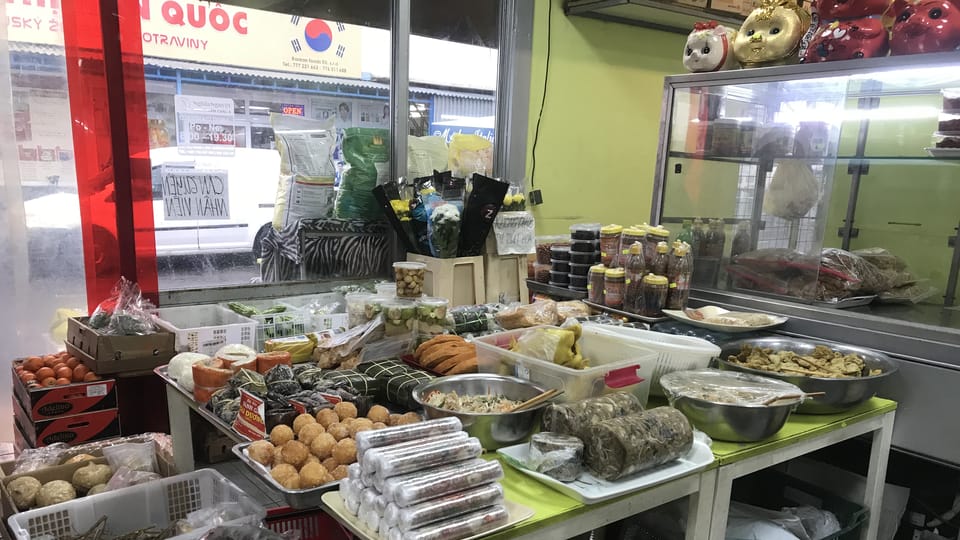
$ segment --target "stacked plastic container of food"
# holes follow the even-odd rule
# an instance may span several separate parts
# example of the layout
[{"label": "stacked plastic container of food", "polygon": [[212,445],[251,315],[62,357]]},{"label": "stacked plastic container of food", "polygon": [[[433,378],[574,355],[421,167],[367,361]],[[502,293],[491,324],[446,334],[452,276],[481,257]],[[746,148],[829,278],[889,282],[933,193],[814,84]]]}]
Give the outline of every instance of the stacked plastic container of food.
[{"label": "stacked plastic container of food", "polygon": [[358,433],[356,439],[358,461],[348,468],[348,478],[340,483],[340,494],[347,510],[368,528],[388,540],[432,540],[462,538],[484,533],[506,524],[509,518],[499,480],[504,476],[499,462],[479,459],[482,449],[479,440],[466,435],[458,418],[450,417],[414,424]]},{"label": "stacked plastic container of food", "polygon": [[586,292],[587,290],[589,268],[600,261],[601,253],[600,245],[601,225],[597,223],[574,224],[570,228],[570,265],[569,287],[580,292]]}]

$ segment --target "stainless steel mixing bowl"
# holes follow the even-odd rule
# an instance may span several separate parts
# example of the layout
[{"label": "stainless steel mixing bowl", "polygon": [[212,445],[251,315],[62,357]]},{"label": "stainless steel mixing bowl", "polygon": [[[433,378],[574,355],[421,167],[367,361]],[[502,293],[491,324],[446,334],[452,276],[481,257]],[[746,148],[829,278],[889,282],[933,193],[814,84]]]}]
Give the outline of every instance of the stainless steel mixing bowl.
[{"label": "stainless steel mixing bowl", "polygon": [[[800,401],[799,397],[779,401],[772,405],[719,403],[701,398],[700,388],[690,388],[694,384],[680,382],[687,376],[694,373],[714,371],[720,375],[724,372],[704,369],[691,372],[675,372],[662,376],[661,382],[672,406],[684,414],[692,424],[715,440],[735,442],[752,442],[761,441],[772,436],[782,428],[791,413]],[[776,380],[740,373],[730,373],[739,381],[746,384],[756,381],[758,385],[775,395],[796,396],[799,392],[798,388]]]},{"label": "stainless steel mixing bowl", "polygon": [[[794,384],[807,393],[824,392],[824,396],[805,400],[797,409],[798,414],[833,414],[848,410],[868,400],[876,394],[884,379],[897,371],[897,364],[886,355],[869,349],[830,342],[778,337],[739,340],[727,343],[722,348],[718,364],[721,369],[732,370],[774,378]],[[879,375],[850,378],[824,378],[799,375],[790,375],[748,368],[730,362],[726,359],[731,355],[739,354],[743,345],[747,345],[779,351],[791,351],[801,354],[811,354],[817,345],[823,345],[839,352],[857,354],[864,359],[867,371],[878,368],[882,371]]]},{"label": "stainless steel mixing bowl", "polygon": [[502,447],[526,442],[540,424],[542,410],[549,403],[542,403],[531,409],[513,413],[492,413],[484,414],[455,412],[431,406],[426,403],[426,398],[432,391],[455,392],[459,395],[500,395],[510,400],[525,401],[542,393],[546,390],[528,381],[517,378],[491,374],[465,374],[438,378],[415,389],[412,396],[424,409],[429,419],[453,416],[460,418],[467,433],[479,439],[485,450],[495,450]]}]

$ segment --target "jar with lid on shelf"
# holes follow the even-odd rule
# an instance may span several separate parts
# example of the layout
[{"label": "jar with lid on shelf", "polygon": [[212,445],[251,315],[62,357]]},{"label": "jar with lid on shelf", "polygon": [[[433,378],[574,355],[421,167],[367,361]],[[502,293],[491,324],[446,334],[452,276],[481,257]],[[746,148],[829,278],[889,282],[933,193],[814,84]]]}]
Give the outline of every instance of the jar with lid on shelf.
[{"label": "jar with lid on shelf", "polygon": [[588,297],[588,301],[598,304],[604,304],[604,297],[605,275],[607,269],[602,263],[589,267],[588,283],[587,287]]},{"label": "jar with lid on shelf", "polygon": [[643,279],[640,306],[640,315],[647,317],[658,317],[662,316],[662,311],[666,303],[669,287],[669,281],[667,277],[660,275],[648,274]]},{"label": "jar with lid on shelf", "polygon": [[546,284],[550,281],[550,273],[552,268],[551,264],[534,263],[535,281]]},{"label": "jar with lid on shelf", "polygon": [[643,248],[641,242],[635,242],[628,250],[625,260],[624,266],[626,283],[626,291],[624,297],[624,310],[631,313],[638,313],[638,302],[641,296],[642,280],[646,272],[643,256]]},{"label": "jar with lid on shelf", "polygon": [[669,230],[661,226],[647,228],[644,244],[644,256],[649,265],[653,261],[656,254],[657,245],[661,242],[669,242]]},{"label": "jar with lid on shelf", "polygon": [[619,266],[619,258],[617,254],[620,248],[621,238],[624,227],[614,224],[602,226],[600,233],[600,243],[601,263],[608,266]]},{"label": "jar with lid on shelf", "polygon": [[604,284],[604,305],[614,309],[621,309],[623,305],[625,290],[625,271],[621,268],[611,268],[606,270]]}]

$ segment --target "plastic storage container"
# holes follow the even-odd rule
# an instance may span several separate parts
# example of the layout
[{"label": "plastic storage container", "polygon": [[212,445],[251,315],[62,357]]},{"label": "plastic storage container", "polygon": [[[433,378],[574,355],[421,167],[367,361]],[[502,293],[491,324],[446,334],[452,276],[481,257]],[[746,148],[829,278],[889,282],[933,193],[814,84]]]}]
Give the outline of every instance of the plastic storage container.
[{"label": "plastic storage container", "polygon": [[417,310],[417,305],[414,301],[398,299],[393,299],[382,303],[382,314],[384,323],[385,335],[389,337],[404,335],[411,333],[416,333],[418,329]]},{"label": "plastic storage container", "polygon": [[394,262],[393,267],[395,276],[396,288],[396,296],[403,298],[420,298],[424,293],[424,283],[426,271],[426,264],[419,262]]},{"label": "plastic storage container", "polygon": [[568,244],[564,245],[554,245],[550,247],[550,257],[552,261],[570,261],[570,248]]},{"label": "plastic storage container", "polygon": [[594,251],[586,252],[583,253],[570,251],[570,260],[571,264],[592,265],[599,262],[599,253]]},{"label": "plastic storage container", "polygon": [[[257,322],[256,331],[256,350],[263,350],[264,342],[269,339],[302,335],[309,331],[310,317],[305,311],[290,304],[280,299],[271,299],[269,300],[245,300],[238,303],[254,308],[259,312],[268,311],[274,311],[281,308],[285,311],[253,314],[246,317]],[[223,308],[230,309],[226,303],[220,303]]]},{"label": "plastic storage container", "polygon": [[[478,371],[482,373],[495,373],[519,377],[549,388],[563,389],[565,393],[556,399],[566,402],[574,401],[619,391],[632,391],[645,406],[649,394],[651,377],[655,366],[656,353],[636,340],[627,337],[597,332],[591,327],[585,326],[580,343],[583,356],[589,359],[592,367],[578,370],[509,351],[510,343],[531,329],[521,329],[479,337],[474,340],[477,349]],[[555,328],[546,326],[538,328]]]},{"label": "plastic storage container", "polygon": [[[208,468],[168,478],[15,514],[7,521],[16,540],[47,537],[62,538],[86,532],[103,516],[107,516],[107,530],[112,537],[152,526],[163,528],[197,510],[209,508],[221,503],[236,502],[245,516],[222,524],[225,525],[257,525],[267,516],[266,510],[251,497],[217,471]],[[201,538],[213,525],[170,538],[178,540],[189,540]]]},{"label": "plastic storage container", "polygon": [[442,334],[448,329],[447,316],[449,305],[449,300],[444,298],[425,297],[417,300],[417,310],[418,332],[422,335],[435,335]]},{"label": "plastic storage container", "polygon": [[571,275],[567,272],[558,272],[551,270],[550,273],[550,284],[552,285],[561,286],[565,287],[569,285],[569,277]]},{"label": "plastic storage container", "polygon": [[156,312],[158,326],[176,335],[176,349],[180,352],[195,352],[212,355],[226,344],[242,344],[252,347],[256,346],[256,331],[258,323],[251,319],[241,316],[226,308],[218,305],[197,305],[193,306],[158,308]]},{"label": "plastic storage container", "polygon": [[570,238],[566,236],[556,235],[554,236],[539,236],[535,238],[537,262],[541,264],[549,264],[552,257],[552,251],[554,247],[565,246],[569,246]]},{"label": "plastic storage container", "polygon": [[588,284],[588,277],[584,276],[570,275],[570,279],[569,288],[582,292],[586,292]]},{"label": "plastic storage container", "polygon": [[581,224],[577,224],[570,226],[570,238],[573,240],[599,240],[601,225],[600,223],[583,223]]},{"label": "plastic storage container", "polygon": [[551,259],[551,270],[557,272],[570,273],[570,265],[569,261],[565,260],[561,260]]},{"label": "plastic storage container", "polygon": [[570,274],[578,276],[587,276],[591,267],[595,264],[594,263],[586,264],[570,263]]},{"label": "plastic storage container", "polygon": [[584,330],[589,328],[591,333],[619,336],[637,341],[656,354],[653,370],[650,376],[651,380],[650,395],[664,396],[659,383],[660,377],[671,372],[706,368],[714,357],[720,356],[721,348],[705,340],[693,337],[674,335],[634,328],[620,326],[600,325],[587,323],[583,325]]},{"label": "plastic storage container", "polygon": [[362,292],[356,292],[345,295],[345,300],[347,309],[348,323],[350,327],[358,326],[368,322],[365,313],[365,306],[366,300],[374,296],[374,293]]}]

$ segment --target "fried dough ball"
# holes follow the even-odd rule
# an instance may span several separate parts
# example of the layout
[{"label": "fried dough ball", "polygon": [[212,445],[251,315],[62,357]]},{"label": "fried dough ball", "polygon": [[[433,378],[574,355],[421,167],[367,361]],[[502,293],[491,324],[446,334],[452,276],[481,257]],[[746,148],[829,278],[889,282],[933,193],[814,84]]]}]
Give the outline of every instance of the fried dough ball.
[{"label": "fried dough ball", "polygon": [[271,477],[286,489],[300,489],[300,476],[296,468],[289,464],[281,464],[274,467],[271,471]]},{"label": "fried dough ball", "polygon": [[329,471],[325,471],[324,479],[324,483],[330,483],[336,481]]},{"label": "fried dough ball", "polygon": [[398,414],[390,414],[387,422],[384,422],[389,426],[395,426],[399,425],[398,423],[402,417],[404,415]]},{"label": "fried dough ball", "polygon": [[273,460],[273,464],[276,465],[284,463],[283,458],[282,452],[283,446],[275,446],[274,449]]},{"label": "fried dough ball", "polygon": [[310,449],[312,454],[321,460],[329,458],[337,441],[330,433],[324,433],[319,435],[311,442]]},{"label": "fried dough ball", "polygon": [[268,441],[264,440],[259,440],[254,442],[248,447],[247,451],[250,458],[259,463],[266,466],[270,466],[273,462],[275,449],[274,445]]},{"label": "fried dough ball", "polygon": [[330,425],[327,429],[327,433],[331,434],[337,441],[347,438],[350,434],[348,426],[341,423],[335,423]]},{"label": "fried dough ball", "polygon": [[404,425],[418,423],[422,421],[422,419],[418,413],[413,412],[409,412],[402,415],[397,421],[396,425]]},{"label": "fried dough ball", "polygon": [[309,423],[303,426],[298,432],[298,440],[306,445],[310,445],[313,440],[319,435],[325,432],[325,429],[318,423],[315,422]]},{"label": "fried dough ball", "polygon": [[383,429],[389,426],[382,422],[374,422],[373,425],[373,429],[376,430]]},{"label": "fried dough ball", "polygon": [[357,451],[355,441],[349,438],[339,441],[332,451],[332,456],[340,465],[348,465],[355,462]]},{"label": "fried dough ball", "polygon": [[299,434],[302,428],[308,424],[316,423],[316,419],[312,415],[304,413],[299,415],[294,419],[292,428],[294,432]]},{"label": "fried dough ball", "polygon": [[334,406],[334,410],[338,416],[341,421],[347,418],[356,418],[358,415],[357,407],[351,402],[342,401]]},{"label": "fried dough ball", "polygon": [[310,489],[321,485],[324,483],[324,479],[328,472],[320,463],[308,463],[303,466],[299,473],[300,477],[300,484],[302,489]]},{"label": "fried dough ball", "polygon": [[331,473],[331,475],[335,481],[341,480],[348,477],[348,471],[347,466],[343,465],[338,465]]},{"label": "fried dough ball", "polygon": [[332,471],[336,469],[339,465],[335,458],[331,457],[324,460],[322,464],[327,471],[332,473]]},{"label": "fried dough ball", "polygon": [[316,456],[311,453],[308,457],[306,461],[304,462],[304,466],[311,463],[315,463],[320,464],[320,460]]},{"label": "fried dough ball", "polygon": [[372,430],[373,428],[373,422],[366,418],[359,418],[354,421],[348,428],[350,437],[352,438],[356,436],[357,433],[361,431]]},{"label": "fried dough ball", "polygon": [[317,412],[316,417],[316,421],[322,426],[326,429],[330,424],[334,423],[339,422],[339,417],[335,411],[331,408],[325,408]]},{"label": "fried dough ball", "polygon": [[272,443],[276,446],[281,446],[294,439],[294,431],[288,426],[284,424],[279,424],[271,430],[269,438]]},{"label": "fried dough ball", "polygon": [[369,419],[374,423],[378,422],[385,423],[389,420],[390,415],[389,410],[384,407],[380,405],[373,405],[370,409],[367,415],[368,420]]},{"label": "fried dough ball", "polygon": [[305,462],[310,453],[309,449],[304,443],[297,441],[289,441],[283,446],[282,453],[284,463],[289,464],[298,468],[302,466]]}]

